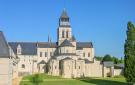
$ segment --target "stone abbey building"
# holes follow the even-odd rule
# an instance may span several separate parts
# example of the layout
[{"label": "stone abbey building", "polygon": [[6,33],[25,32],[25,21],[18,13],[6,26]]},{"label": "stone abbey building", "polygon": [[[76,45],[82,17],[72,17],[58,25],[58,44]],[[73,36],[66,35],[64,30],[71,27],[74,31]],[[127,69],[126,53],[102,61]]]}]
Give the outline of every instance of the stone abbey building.
[{"label": "stone abbey building", "polygon": [[51,42],[50,38],[49,40],[48,38],[48,42],[11,42],[7,43],[12,47],[13,51],[18,58],[19,56],[20,61],[18,64],[18,74],[21,75],[25,75],[35,73],[37,72],[42,73],[47,73],[51,75],[56,75],[54,76],[60,75],[64,77],[70,78],[72,77],[91,76],[102,76],[102,64],[101,66],[100,62],[94,62],[94,49],[92,43],[93,42],[77,42],[77,41],[73,35],[72,33],[72,29],[70,23],[70,19],[65,10],[63,10],[62,14],[59,19],[59,26],[57,30],[58,35],[57,33],[58,41],[56,42]]},{"label": "stone abbey building", "polygon": [[94,58],[94,53],[95,55],[94,48],[92,42],[78,42],[75,38],[72,33],[72,27],[71,29],[70,19],[65,10],[63,10],[62,14],[59,19],[59,25],[57,31],[57,42],[52,42],[51,39],[48,39],[48,42],[7,42],[1,30],[0,33],[0,81],[4,80],[8,80],[8,84],[12,80],[11,77],[14,78],[20,76],[22,76],[37,73],[46,73],[50,75],[59,76],[61,76],[65,78],[87,77],[101,77],[112,76],[116,74],[114,71],[114,67],[112,62],[106,62],[102,63]]}]

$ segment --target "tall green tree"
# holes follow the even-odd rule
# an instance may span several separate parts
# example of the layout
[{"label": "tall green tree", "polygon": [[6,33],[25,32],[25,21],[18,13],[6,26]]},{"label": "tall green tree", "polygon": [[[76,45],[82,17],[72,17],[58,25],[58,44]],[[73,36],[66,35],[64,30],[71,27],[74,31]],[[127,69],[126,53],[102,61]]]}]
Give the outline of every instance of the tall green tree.
[{"label": "tall green tree", "polygon": [[128,22],[127,27],[127,38],[125,42],[124,50],[125,58],[125,63],[124,61],[125,64],[124,73],[125,79],[126,77],[127,82],[134,82],[135,84],[135,26],[130,22]]},{"label": "tall green tree", "polygon": [[102,62],[103,60],[103,62],[106,61],[112,61],[112,59],[110,55],[108,54],[106,54],[103,58]]}]

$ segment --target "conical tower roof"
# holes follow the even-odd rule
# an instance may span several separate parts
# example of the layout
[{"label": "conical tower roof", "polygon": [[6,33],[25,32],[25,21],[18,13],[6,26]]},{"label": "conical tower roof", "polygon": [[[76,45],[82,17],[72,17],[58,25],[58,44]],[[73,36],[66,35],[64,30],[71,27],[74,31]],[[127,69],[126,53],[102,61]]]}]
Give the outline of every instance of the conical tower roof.
[{"label": "conical tower roof", "polygon": [[63,11],[60,18],[69,18],[67,13],[65,8],[64,10],[63,8]]}]

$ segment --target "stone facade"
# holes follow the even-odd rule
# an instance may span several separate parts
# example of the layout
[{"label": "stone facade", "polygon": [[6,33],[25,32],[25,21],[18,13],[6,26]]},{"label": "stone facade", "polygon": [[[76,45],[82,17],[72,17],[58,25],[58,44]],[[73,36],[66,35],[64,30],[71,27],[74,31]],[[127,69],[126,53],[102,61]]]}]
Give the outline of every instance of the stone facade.
[{"label": "stone facade", "polygon": [[0,85],[12,85],[12,79],[16,76],[18,76],[18,74],[16,75],[17,72],[16,69],[13,68],[15,68],[17,64],[16,61],[17,61],[14,55],[10,53],[13,53],[11,52],[12,50],[9,46],[6,40],[2,31],[0,31]]},{"label": "stone facade", "polygon": [[[0,74],[6,72],[5,74],[8,74],[9,71],[8,71],[10,64],[11,66],[11,74],[12,78],[17,78],[15,77],[33,74],[38,73],[46,73],[50,75],[57,76],[61,76],[65,78],[69,78],[86,77],[101,77],[114,76],[114,68],[113,63],[108,62],[104,63],[102,63],[94,58],[94,53],[95,55],[94,48],[92,42],[78,42],[73,35],[70,23],[70,19],[67,14],[65,10],[64,10],[59,20],[59,26],[57,30],[58,41],[56,42],[52,42],[50,38],[48,38],[48,42],[8,42],[7,45],[10,50],[10,54],[8,55],[12,58],[11,59],[6,57],[7,58],[0,58],[0,69],[2,68],[5,70],[0,70]],[[6,80],[7,76],[9,76],[10,75],[6,75],[2,77],[0,75],[0,81],[2,80]],[[119,71],[115,71],[115,74],[119,75],[118,74]],[[2,47],[3,49],[5,48],[3,47]],[[1,61],[2,59],[2,63]]]}]

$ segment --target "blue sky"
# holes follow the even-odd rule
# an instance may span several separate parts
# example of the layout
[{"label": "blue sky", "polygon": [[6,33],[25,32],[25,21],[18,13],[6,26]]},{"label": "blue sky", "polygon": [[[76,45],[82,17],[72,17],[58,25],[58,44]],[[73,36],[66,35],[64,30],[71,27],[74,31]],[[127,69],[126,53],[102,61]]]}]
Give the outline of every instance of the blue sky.
[{"label": "blue sky", "polygon": [[128,21],[132,21],[135,25],[135,0],[0,0],[0,30],[3,31],[8,41],[28,41],[32,42],[41,41],[47,41],[48,35],[49,33],[53,41],[57,41],[57,36],[58,20],[60,16],[63,9],[65,7],[71,19],[71,24],[73,33],[78,41],[92,41],[95,48],[95,54],[98,55],[102,56],[106,54],[110,54],[114,56],[123,57],[123,50],[124,42],[126,37],[127,23]]}]

